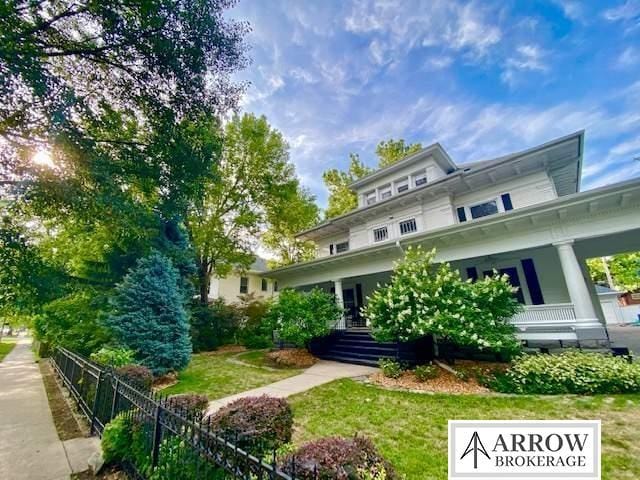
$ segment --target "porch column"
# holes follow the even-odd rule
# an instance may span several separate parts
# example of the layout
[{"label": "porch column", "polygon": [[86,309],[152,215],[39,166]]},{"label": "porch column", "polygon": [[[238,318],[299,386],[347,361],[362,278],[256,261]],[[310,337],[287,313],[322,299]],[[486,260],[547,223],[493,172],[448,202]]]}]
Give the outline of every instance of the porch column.
[{"label": "porch column", "polygon": [[345,329],[346,327],[344,312],[344,305],[342,283],[342,279],[334,280],[334,289],[336,302],[338,306],[342,311],[342,319],[338,323],[340,329]]},{"label": "porch column", "polygon": [[589,290],[584,278],[580,264],[575,254],[573,246],[574,240],[565,241],[553,244],[557,249],[562,269],[569,295],[575,310],[577,321],[585,321],[598,322],[598,317],[594,308]]}]

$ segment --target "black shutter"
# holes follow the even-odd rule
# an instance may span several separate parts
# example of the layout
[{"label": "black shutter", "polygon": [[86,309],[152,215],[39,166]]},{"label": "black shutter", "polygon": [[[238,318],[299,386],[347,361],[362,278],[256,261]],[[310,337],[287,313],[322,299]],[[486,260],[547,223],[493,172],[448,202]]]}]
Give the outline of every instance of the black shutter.
[{"label": "black shutter", "polygon": [[356,300],[357,304],[359,307],[363,306],[363,302],[362,285],[358,283],[357,285],[356,283]]},{"label": "black shutter", "polygon": [[536,305],[544,304],[544,301],[540,285],[534,263],[532,259],[528,258],[526,259],[522,259],[521,263],[531,298],[532,303]]},{"label": "black shutter", "polygon": [[469,267],[466,269],[467,277],[467,278],[472,279],[474,282],[478,280],[478,273],[476,267]]},{"label": "black shutter", "polygon": [[509,193],[506,193],[501,195],[502,200],[505,211],[509,211],[513,209],[512,201]]},{"label": "black shutter", "polygon": [[329,248],[330,254],[331,255],[335,254],[334,253],[334,244],[330,244]]},{"label": "black shutter", "polygon": [[459,221],[461,222],[465,222],[467,219],[466,220],[466,215],[464,207],[458,207],[457,209],[457,213]]}]

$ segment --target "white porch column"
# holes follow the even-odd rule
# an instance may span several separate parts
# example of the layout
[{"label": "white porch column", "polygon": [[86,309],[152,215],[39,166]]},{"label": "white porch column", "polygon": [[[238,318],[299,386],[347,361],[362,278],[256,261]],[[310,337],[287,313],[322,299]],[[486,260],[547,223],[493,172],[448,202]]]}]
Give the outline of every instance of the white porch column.
[{"label": "white porch column", "polygon": [[343,298],[342,279],[334,280],[334,286],[335,296],[336,302],[339,308],[343,311],[342,315],[342,319],[339,321],[338,325],[339,329],[345,329],[346,327],[344,312],[344,302]]},{"label": "white porch column", "polygon": [[573,248],[574,240],[564,241],[565,242],[554,243],[558,253],[562,269],[569,295],[575,310],[577,321],[585,321],[598,322],[598,317],[596,313],[588,287],[583,276],[582,270]]}]

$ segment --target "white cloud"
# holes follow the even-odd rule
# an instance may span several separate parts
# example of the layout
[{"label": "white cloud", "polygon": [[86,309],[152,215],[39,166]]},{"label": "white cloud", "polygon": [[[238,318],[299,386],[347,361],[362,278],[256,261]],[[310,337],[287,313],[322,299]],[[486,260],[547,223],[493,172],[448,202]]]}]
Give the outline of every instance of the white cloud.
[{"label": "white cloud", "polygon": [[628,46],[628,47],[624,49],[618,57],[616,61],[616,66],[619,68],[628,68],[634,66],[640,62],[640,51],[636,48],[632,46]]},{"label": "white cloud", "polygon": [[626,0],[625,2],[613,8],[605,10],[603,13],[604,18],[610,21],[624,21],[638,19],[640,16],[640,0]]},{"label": "white cloud", "polygon": [[446,68],[450,66],[454,61],[454,57],[447,55],[443,55],[439,56],[434,56],[427,58],[424,64],[424,69],[430,71],[441,70]]},{"label": "white cloud", "polygon": [[580,2],[572,0],[554,0],[554,3],[558,5],[562,9],[563,13],[568,19],[575,20],[584,20],[584,13],[583,6]]},{"label": "white cloud", "polygon": [[543,59],[547,55],[545,51],[533,44],[525,44],[517,47],[514,56],[510,57],[506,60],[505,68],[501,76],[502,81],[512,86],[516,83],[516,77],[518,72],[525,71],[537,71],[541,72],[548,71],[549,67],[544,63]]}]

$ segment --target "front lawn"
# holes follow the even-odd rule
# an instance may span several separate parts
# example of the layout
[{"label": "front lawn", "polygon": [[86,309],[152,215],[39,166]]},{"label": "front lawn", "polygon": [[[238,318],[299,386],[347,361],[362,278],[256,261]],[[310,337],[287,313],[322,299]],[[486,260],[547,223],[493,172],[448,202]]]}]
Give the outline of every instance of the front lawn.
[{"label": "front lawn", "polygon": [[640,478],[640,444],[637,440],[637,433],[640,429],[640,395],[593,396],[527,396],[420,394],[387,390],[346,379],[336,381],[290,398],[294,413],[296,431],[293,439],[296,444],[319,437],[333,435],[353,436],[356,432],[369,436],[400,473],[413,480],[447,479],[447,419],[601,419],[603,437],[602,478],[609,478],[634,480]]},{"label": "front lawn", "polygon": [[16,344],[16,340],[11,338],[8,339],[4,337],[0,343],[0,362],[3,361],[6,356],[12,351]]},{"label": "front lawn", "polygon": [[283,369],[266,368],[264,358],[266,351],[250,351],[243,353],[221,353],[213,352],[194,354],[188,367],[179,374],[177,384],[162,390],[164,394],[191,393],[202,393],[212,400],[269,384],[300,373],[300,369]]}]

